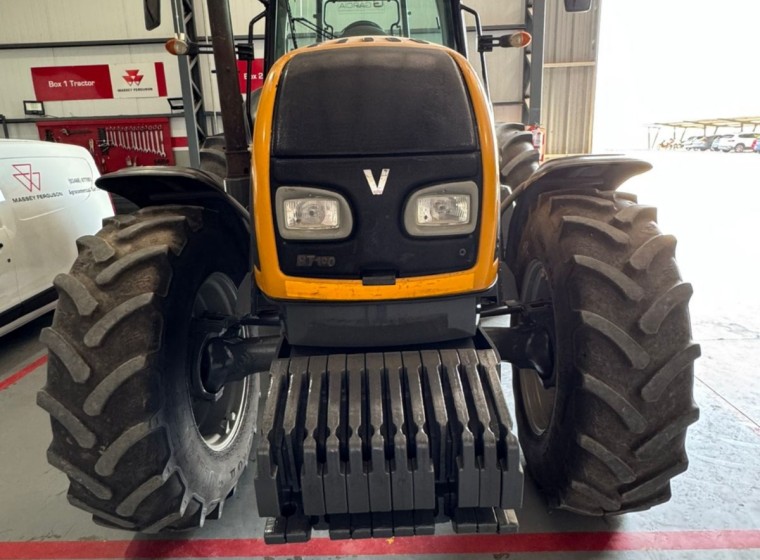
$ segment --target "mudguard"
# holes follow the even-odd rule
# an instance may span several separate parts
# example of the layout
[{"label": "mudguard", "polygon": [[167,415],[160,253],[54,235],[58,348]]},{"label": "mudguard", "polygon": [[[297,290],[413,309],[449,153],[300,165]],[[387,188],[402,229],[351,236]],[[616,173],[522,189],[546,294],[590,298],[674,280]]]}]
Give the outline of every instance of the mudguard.
[{"label": "mudguard", "polygon": [[[231,236],[230,241],[235,243],[249,256],[250,270],[257,261],[256,246],[251,216],[245,208],[225,191],[223,183],[214,175],[193,168],[158,166],[145,166],[124,169],[101,176],[95,183],[99,188],[127,199],[141,208],[152,206],[173,204],[199,206],[218,212],[222,217],[221,223],[230,229]],[[251,281],[250,274],[246,274],[243,284],[239,288],[238,311],[250,312],[250,299]]]},{"label": "mudguard", "polygon": [[556,190],[589,190],[614,191],[626,180],[636,175],[646,172],[653,167],[650,163],[638,159],[617,155],[589,155],[555,159],[544,164],[525,182],[515,190],[516,202],[503,209],[501,227],[504,251],[503,257],[508,267],[514,262],[523,231],[529,214],[541,194]]},{"label": "mudguard", "polygon": [[157,166],[145,166],[124,169],[101,176],[95,183],[98,187],[111,193],[119,195],[141,207],[169,204],[198,205],[225,213],[231,213],[238,217],[247,230],[251,231],[250,217],[246,209],[226,192],[223,185],[216,176],[194,168]]},{"label": "mudguard", "polygon": [[180,167],[147,166],[124,169],[101,176],[95,183],[98,187],[111,193],[119,195],[142,207],[170,204],[193,205],[201,206],[232,216],[230,224],[238,233],[252,240],[253,234],[252,224],[248,211],[226,192],[223,185],[216,176],[197,169]]}]

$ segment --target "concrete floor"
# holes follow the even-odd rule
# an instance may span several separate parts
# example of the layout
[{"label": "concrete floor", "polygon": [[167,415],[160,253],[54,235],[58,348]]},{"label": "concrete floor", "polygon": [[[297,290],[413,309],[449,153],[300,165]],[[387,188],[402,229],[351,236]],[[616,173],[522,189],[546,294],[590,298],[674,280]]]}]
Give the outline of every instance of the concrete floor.
[{"label": "concrete floor", "polygon": [[756,226],[760,221],[760,159],[757,155],[669,153],[638,154],[656,164],[655,171],[630,181],[624,189],[638,194],[642,203],[659,206],[661,229],[679,237],[678,257],[683,277],[693,283],[695,291],[691,307],[695,338],[702,346],[702,358],[697,361],[695,395],[702,417],[689,431],[688,446],[691,467],[672,482],[673,500],[650,511],[609,519],[588,519],[561,512],[548,513],[528,478],[524,507],[519,513],[520,533],[509,536],[454,536],[448,526],[439,526],[436,537],[357,541],[331,541],[321,532],[308,544],[266,547],[261,540],[264,524],[250,511],[254,504],[251,470],[244,475],[238,495],[226,505],[223,519],[182,537],[146,538],[93,525],[89,515],[67,505],[65,476],[47,464],[44,452],[51,438],[48,416],[35,405],[35,394],[45,381],[44,351],[36,337],[51,318],[43,317],[0,341],[0,558],[242,558],[371,556],[402,557],[518,559],[552,558],[569,559],[760,559],[760,381],[756,380],[760,355],[760,297],[756,294],[760,263]]}]

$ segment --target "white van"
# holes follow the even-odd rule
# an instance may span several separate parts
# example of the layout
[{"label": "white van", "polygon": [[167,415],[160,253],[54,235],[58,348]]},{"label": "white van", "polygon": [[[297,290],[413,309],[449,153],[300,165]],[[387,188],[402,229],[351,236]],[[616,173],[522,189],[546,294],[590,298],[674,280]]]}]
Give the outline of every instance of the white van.
[{"label": "white van", "polygon": [[55,275],[69,270],[77,255],[75,240],[81,236],[98,232],[102,219],[114,214],[108,194],[94,186],[99,173],[89,151],[78,146],[38,141],[16,140],[0,140],[0,336],[55,308],[56,294],[52,284]]}]

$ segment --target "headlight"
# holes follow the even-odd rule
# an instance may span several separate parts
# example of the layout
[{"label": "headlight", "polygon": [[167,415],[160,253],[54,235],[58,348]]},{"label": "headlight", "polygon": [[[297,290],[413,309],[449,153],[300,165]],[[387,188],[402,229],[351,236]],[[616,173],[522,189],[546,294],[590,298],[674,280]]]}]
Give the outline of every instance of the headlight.
[{"label": "headlight", "polygon": [[404,222],[407,232],[414,236],[439,236],[462,235],[472,233],[476,227],[478,211],[478,196],[477,185],[473,182],[461,182],[428,187],[415,192],[407,201],[404,212]]},{"label": "headlight", "polygon": [[284,200],[284,208],[285,228],[289,230],[310,230],[333,229],[339,228],[339,202],[333,198],[313,197],[315,198],[301,198]]},{"label": "headlight", "polygon": [[341,239],[347,237],[351,232],[353,224],[350,208],[345,198],[339,194],[332,191],[308,187],[281,187],[276,190],[275,201],[278,230],[283,239]]},{"label": "headlight", "polygon": [[454,195],[444,195],[420,196],[417,200],[417,208],[416,225],[423,227],[431,227],[449,225],[468,224],[470,221],[470,209],[471,199],[470,195],[464,194],[456,194]]}]

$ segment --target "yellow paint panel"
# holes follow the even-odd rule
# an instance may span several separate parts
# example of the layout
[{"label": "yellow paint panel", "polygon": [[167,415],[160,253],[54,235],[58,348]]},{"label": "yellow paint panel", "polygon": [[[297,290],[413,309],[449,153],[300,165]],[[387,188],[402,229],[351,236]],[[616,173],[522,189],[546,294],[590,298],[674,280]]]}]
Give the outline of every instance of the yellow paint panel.
[{"label": "yellow paint panel", "polygon": [[[260,267],[254,270],[257,285],[270,298],[280,300],[357,301],[394,300],[457,295],[487,290],[496,281],[498,262],[495,258],[495,249],[499,220],[499,205],[498,160],[493,132],[494,126],[491,108],[477,75],[464,57],[450,49],[432,44],[424,44],[409,40],[364,42],[357,38],[344,43],[330,42],[289,52],[278,60],[270,71],[263,87],[257,112],[253,138],[252,184],[254,207],[263,210],[254,212],[254,219]],[[270,153],[272,124],[277,87],[285,65],[294,57],[304,52],[348,48],[372,48],[377,46],[397,48],[444,49],[456,62],[463,74],[472,100],[479,133],[484,180],[479,247],[475,266],[465,271],[398,279],[393,286],[364,286],[360,280],[347,280],[295,277],[284,274],[280,269],[277,255],[274,218],[271,211],[270,172]]]}]

